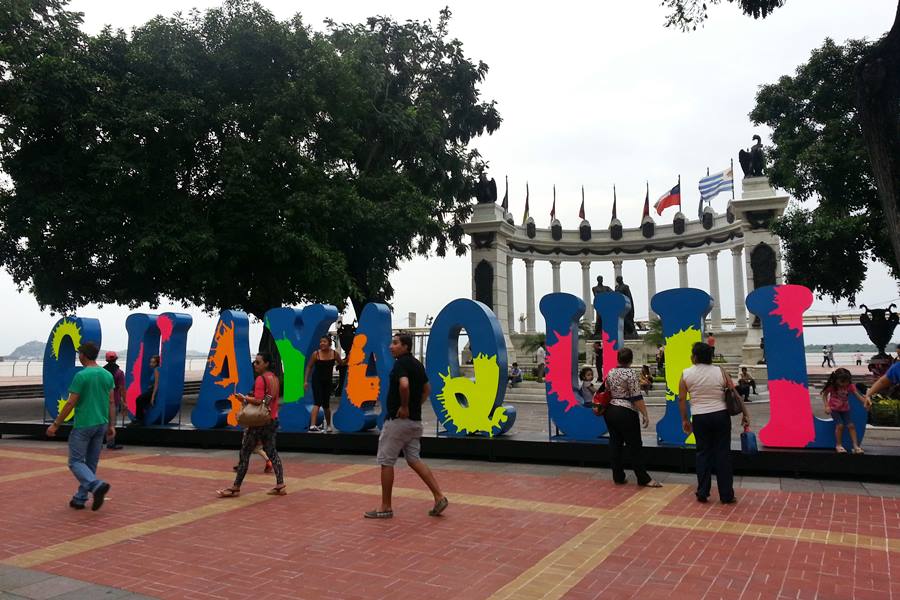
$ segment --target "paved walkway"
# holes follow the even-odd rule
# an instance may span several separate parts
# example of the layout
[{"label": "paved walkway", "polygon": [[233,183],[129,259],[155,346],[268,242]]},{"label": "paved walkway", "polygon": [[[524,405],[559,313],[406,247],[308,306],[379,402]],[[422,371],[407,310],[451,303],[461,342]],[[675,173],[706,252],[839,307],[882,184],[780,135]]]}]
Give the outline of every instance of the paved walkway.
[{"label": "paved walkway", "polygon": [[75,484],[67,469],[64,443],[0,439],[0,490],[9,507],[0,518],[0,598],[282,598],[415,599],[466,598],[754,598],[900,598],[900,486],[738,477],[738,504],[695,503],[689,475],[658,474],[666,487],[656,490],[613,485],[608,470],[445,460],[429,461],[452,503],[443,517],[429,518],[430,495],[407,466],[398,468],[393,520],[365,521],[361,513],[378,505],[378,473],[370,457],[304,454],[284,456],[289,495],[275,498],[264,493],[273,483],[256,457],[240,498],[216,500],[212,490],[230,483],[235,452],[138,448],[104,454],[99,471],[113,486],[101,511],[75,511],[66,506]]}]

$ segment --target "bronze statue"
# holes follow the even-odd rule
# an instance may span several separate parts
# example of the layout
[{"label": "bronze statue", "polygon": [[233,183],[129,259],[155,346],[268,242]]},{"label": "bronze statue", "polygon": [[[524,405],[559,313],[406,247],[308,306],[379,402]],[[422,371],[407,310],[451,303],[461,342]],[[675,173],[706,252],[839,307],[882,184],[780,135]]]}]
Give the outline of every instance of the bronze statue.
[{"label": "bronze statue", "polygon": [[[614,291],[610,287],[603,284],[603,276],[597,276],[597,285],[592,288],[593,297],[595,297],[599,294]],[[602,334],[602,325],[601,318],[599,313],[595,313],[595,335],[599,338]]]},{"label": "bronze statue", "polygon": [[739,161],[745,178],[762,176],[765,165],[765,156],[760,136],[755,135],[751,138],[757,142],[748,151],[742,150],[739,151]]},{"label": "bronze statue", "polygon": [[496,203],[498,195],[496,183],[494,179],[488,180],[485,174],[481,173],[478,181],[475,186],[475,194],[478,204]]},{"label": "bronze statue", "polygon": [[632,294],[628,285],[624,283],[622,276],[617,276],[615,291],[621,293],[629,299],[630,304],[630,308],[624,319],[624,334],[626,339],[637,339],[637,332],[634,319],[634,303]]}]

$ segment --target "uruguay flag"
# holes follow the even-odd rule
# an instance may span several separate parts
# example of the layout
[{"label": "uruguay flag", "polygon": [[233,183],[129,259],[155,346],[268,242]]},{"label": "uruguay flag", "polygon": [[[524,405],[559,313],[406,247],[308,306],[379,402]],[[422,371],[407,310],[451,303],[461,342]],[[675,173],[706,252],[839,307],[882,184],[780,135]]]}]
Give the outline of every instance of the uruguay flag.
[{"label": "uruguay flag", "polygon": [[728,168],[720,172],[703,178],[699,182],[699,189],[701,197],[701,201],[709,201],[721,192],[726,191],[733,191],[733,172],[732,168]]}]

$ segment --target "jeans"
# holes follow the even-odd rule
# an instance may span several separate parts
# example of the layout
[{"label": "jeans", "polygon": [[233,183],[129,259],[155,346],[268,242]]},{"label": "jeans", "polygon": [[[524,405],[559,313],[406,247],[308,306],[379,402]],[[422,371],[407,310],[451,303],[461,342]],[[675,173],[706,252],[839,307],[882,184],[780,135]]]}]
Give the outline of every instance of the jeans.
[{"label": "jeans", "polygon": [[88,500],[88,494],[96,490],[104,481],[96,478],[96,472],[108,425],[106,423],[93,426],[73,429],[69,435],[68,441],[69,447],[69,457],[68,466],[80,484],[73,498],[74,501],[82,505]]},{"label": "jeans", "polygon": [[731,420],[726,410],[697,415],[692,418],[693,431],[696,441],[696,467],[698,483],[696,495],[702,498],[706,498],[710,495],[712,475],[715,471],[720,500],[727,502],[734,499],[733,478],[733,471],[730,451],[731,437]]}]

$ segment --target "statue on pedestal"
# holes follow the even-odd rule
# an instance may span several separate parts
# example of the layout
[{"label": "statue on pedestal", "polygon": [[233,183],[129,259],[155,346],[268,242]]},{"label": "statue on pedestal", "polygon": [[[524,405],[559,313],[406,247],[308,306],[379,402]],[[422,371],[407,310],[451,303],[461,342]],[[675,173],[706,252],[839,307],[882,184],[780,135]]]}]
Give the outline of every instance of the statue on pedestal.
[{"label": "statue on pedestal", "polygon": [[765,155],[760,136],[755,135],[751,138],[756,142],[748,151],[742,150],[739,151],[739,161],[745,178],[763,176],[765,164]]},{"label": "statue on pedestal", "polygon": [[497,198],[498,196],[496,183],[494,179],[488,180],[485,174],[483,172],[479,177],[479,179],[475,186],[475,194],[478,204],[496,203]]},{"label": "statue on pedestal", "polygon": [[631,307],[625,317],[623,326],[624,328],[624,334],[626,339],[637,339],[637,332],[634,319],[634,303],[632,294],[628,285],[624,283],[622,276],[618,276],[616,279],[616,286],[615,291],[620,293],[627,297],[629,300]]},{"label": "statue on pedestal", "polygon": [[[601,293],[613,291],[610,287],[603,284],[603,276],[597,276],[597,285],[592,288],[592,292],[594,297]],[[602,325],[599,313],[595,313],[595,334],[599,339],[602,335]]]}]

